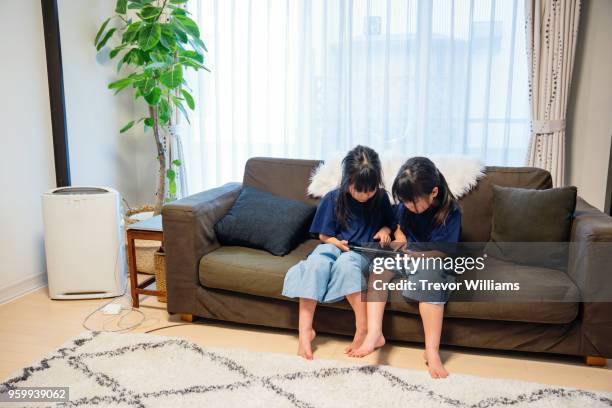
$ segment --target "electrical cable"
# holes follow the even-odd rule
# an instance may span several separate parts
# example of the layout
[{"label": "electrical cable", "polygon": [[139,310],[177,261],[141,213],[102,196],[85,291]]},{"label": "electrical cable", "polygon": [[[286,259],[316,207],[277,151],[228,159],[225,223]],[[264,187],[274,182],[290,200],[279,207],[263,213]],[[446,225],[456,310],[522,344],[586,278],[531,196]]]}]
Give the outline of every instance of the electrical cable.
[{"label": "electrical cable", "polygon": [[160,327],[143,332],[145,333],[149,333],[164,329],[181,326],[191,326],[194,324],[190,323],[179,323],[181,324],[176,324]]},{"label": "electrical cable", "polygon": [[[125,296],[127,288],[127,278],[126,283],[124,287],[122,295],[107,302],[101,305],[94,310],[85,317],[82,322],[82,326],[89,331],[117,332],[129,331],[139,326],[143,323],[146,318],[145,314],[141,311],[133,307],[127,308],[121,310],[128,310],[128,313],[124,314],[119,320],[118,325],[121,328],[114,330],[110,330],[106,329],[106,325],[107,325],[109,321],[117,317],[118,315],[113,316],[105,321],[102,325],[102,330],[95,330],[91,328],[87,325],[88,320],[95,314],[101,310],[108,305],[122,299]],[[136,323],[130,326],[122,328],[119,323],[126,316],[132,312],[135,312],[141,314],[141,319]]]},{"label": "electrical cable", "polygon": [[[114,315],[102,323],[102,330],[95,330],[89,327],[87,323],[90,318],[108,305],[114,303],[118,300],[121,301],[127,293],[128,276],[126,276],[121,295],[101,305],[86,316],[82,322],[82,326],[89,331],[99,331],[112,333],[113,332],[122,332],[131,330],[141,325],[146,318],[145,314],[141,311],[133,307],[124,308],[122,304],[122,310],[128,310],[128,312],[122,315]],[[123,319],[132,312],[135,312],[141,315],[141,319],[133,325],[123,328],[120,324]],[[117,325],[120,329],[112,330],[106,329],[106,324],[119,316],[119,319]],[[119,247],[116,254],[115,267],[116,272],[119,261],[121,249]],[[117,273],[114,273],[115,283],[118,284]],[[121,222],[120,228],[124,225]],[[121,245],[125,245],[122,241]]]}]

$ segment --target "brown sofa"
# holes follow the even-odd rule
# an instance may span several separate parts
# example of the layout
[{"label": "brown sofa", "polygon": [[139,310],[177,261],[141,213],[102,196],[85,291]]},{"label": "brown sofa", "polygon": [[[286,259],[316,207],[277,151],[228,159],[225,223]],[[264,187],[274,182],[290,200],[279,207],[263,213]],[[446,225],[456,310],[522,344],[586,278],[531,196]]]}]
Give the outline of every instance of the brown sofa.
[{"label": "brown sofa", "polygon": [[[298,322],[298,309],[296,303],[281,296],[284,276],[289,267],[306,257],[319,241],[307,240],[285,257],[273,256],[265,251],[233,246],[221,246],[215,236],[214,225],[231,207],[244,184],[281,196],[314,204],[319,201],[305,195],[310,174],[320,161],[262,158],[252,158],[246,165],[243,183],[230,183],[165,205],[162,212],[167,266],[168,312],[184,315],[273,327],[296,329]],[[455,302],[451,299],[446,308],[442,344],[495,349],[556,353],[588,357],[587,364],[605,364],[605,358],[612,358],[612,303],[598,302],[587,303],[573,302],[526,303],[494,302]],[[551,188],[551,175],[544,170],[533,168],[487,167],[485,177],[478,182],[477,186],[460,200],[463,214],[461,241],[484,242],[490,240],[492,185],[542,189]],[[578,291],[577,282],[584,286],[596,283],[603,274],[611,275],[610,264],[603,268],[587,256],[570,257],[568,272],[498,262],[486,269],[487,279],[510,274],[518,281],[532,273],[542,274],[542,281],[562,288],[569,293]],[[579,198],[572,227],[571,240],[579,245],[595,241],[612,242],[612,219]],[[384,324],[384,333],[388,339],[420,342],[424,340],[417,305],[405,302],[389,302]],[[354,319],[348,303],[344,302],[319,307],[315,319],[316,329],[321,332],[350,335],[354,332]]]}]

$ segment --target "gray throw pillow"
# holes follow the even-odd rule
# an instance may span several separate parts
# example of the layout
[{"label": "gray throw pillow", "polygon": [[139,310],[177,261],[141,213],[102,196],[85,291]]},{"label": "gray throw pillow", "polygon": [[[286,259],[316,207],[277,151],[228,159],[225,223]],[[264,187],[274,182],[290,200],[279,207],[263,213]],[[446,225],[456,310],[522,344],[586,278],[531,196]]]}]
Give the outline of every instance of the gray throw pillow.
[{"label": "gray throw pillow", "polygon": [[521,263],[560,269],[566,268],[567,264],[568,244],[572,221],[575,208],[577,191],[576,187],[565,187],[542,190],[502,187],[493,185],[493,202],[492,209],[493,213],[491,237],[485,251],[489,254],[505,260]]},{"label": "gray throw pillow", "polygon": [[266,250],[271,253],[279,256],[286,255],[308,236],[308,229],[316,210],[315,206],[308,205],[302,202],[277,196],[248,186],[242,189],[240,194],[233,206],[225,216],[219,220],[215,226],[215,231],[219,242],[223,245],[234,245]]}]

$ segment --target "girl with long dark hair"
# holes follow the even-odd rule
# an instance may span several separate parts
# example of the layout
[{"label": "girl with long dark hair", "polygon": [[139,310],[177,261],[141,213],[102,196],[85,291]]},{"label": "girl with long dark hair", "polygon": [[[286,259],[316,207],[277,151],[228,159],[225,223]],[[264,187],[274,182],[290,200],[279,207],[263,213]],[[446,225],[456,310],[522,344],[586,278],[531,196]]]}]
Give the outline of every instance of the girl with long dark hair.
[{"label": "girl with long dark hair", "polygon": [[[456,199],[450,190],[444,176],[430,159],[423,157],[413,157],[406,161],[401,167],[393,184],[392,191],[395,201],[399,203],[395,208],[397,226],[394,235],[395,241],[406,242],[408,246],[406,252],[413,256],[425,255],[432,257],[444,256],[449,244],[455,244],[459,240],[461,224],[461,213]],[[438,290],[423,290],[419,283],[424,280],[433,283],[454,282],[455,276],[453,272],[433,268],[411,271],[408,279],[416,283],[414,290],[404,291],[403,295],[410,300],[419,302],[419,309],[425,333],[425,357],[430,374],[434,378],[446,378],[448,374],[441,361],[439,354],[439,347],[443,320],[444,304],[448,301],[449,292]],[[361,357],[386,344],[382,331],[382,321],[388,292],[377,291],[377,301],[368,302],[367,311],[368,334],[362,345],[348,354],[355,357]],[[388,281],[396,274],[388,271],[384,276],[376,277]],[[423,246],[428,247],[426,251],[422,250]],[[415,253],[415,246],[420,249]]]},{"label": "girl with long dark hair", "polygon": [[299,342],[298,355],[308,359],[313,359],[311,343],[315,336],[313,328],[313,319],[317,302],[330,303],[346,298],[355,312],[356,329],[353,341],[345,350],[347,353],[358,347],[364,339],[367,331],[366,316],[366,306],[362,299],[362,292],[365,288],[365,277],[370,261],[366,256],[349,249],[349,245],[366,244],[376,240],[384,244],[389,244],[391,231],[395,228],[395,219],[391,204],[383,185],[381,165],[378,154],[370,147],[358,146],[348,152],[342,163],[342,177],[340,187],[326,194],[321,200],[310,229],[322,241],[307,258],[290,268],[285,277],[283,295],[292,298],[299,298]]}]

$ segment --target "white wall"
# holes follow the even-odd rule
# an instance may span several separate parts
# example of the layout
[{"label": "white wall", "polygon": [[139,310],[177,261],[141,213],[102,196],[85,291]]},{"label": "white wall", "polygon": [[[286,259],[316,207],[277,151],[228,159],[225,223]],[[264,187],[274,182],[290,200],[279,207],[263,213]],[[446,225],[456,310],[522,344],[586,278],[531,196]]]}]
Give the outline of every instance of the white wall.
[{"label": "white wall", "polygon": [[97,53],[93,43],[97,30],[105,19],[114,14],[115,1],[105,0],[58,0],[68,134],[70,154],[72,185],[102,185],[116,188],[128,201],[131,206],[154,202],[156,175],[156,154],[152,133],[144,134],[141,126],[123,134],[119,134],[119,129],[132,119],[142,117],[143,102],[134,103],[130,89],[116,96],[107,88],[107,84],[118,78],[116,71],[116,60],[108,61],[109,46]]},{"label": "white wall", "polygon": [[4,19],[0,27],[0,54],[2,58],[0,85],[3,94],[0,100],[0,122],[2,126],[2,159],[0,163],[0,187],[3,197],[0,201],[0,223],[2,230],[0,245],[0,303],[45,283],[43,233],[41,207],[41,193],[55,186],[52,137],[41,7],[40,0],[0,1],[0,16],[19,16]]},{"label": "white wall", "polygon": [[569,183],[577,186],[579,194],[593,205],[603,210],[605,200],[612,129],[612,0],[587,0],[582,2],[582,12],[578,38],[573,87],[568,106],[568,177]]}]

